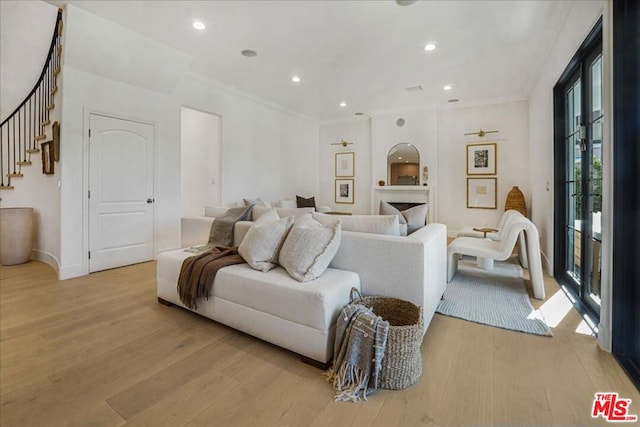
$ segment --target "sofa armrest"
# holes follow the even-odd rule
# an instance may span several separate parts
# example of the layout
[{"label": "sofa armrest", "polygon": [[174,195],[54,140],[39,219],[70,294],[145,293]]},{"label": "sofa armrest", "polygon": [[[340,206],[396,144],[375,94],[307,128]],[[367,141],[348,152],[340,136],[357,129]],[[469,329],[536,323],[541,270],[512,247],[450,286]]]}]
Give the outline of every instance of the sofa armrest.
[{"label": "sofa armrest", "polygon": [[181,217],[181,248],[189,247],[202,244],[207,243],[214,218],[202,216],[204,217]]},{"label": "sofa armrest", "polygon": [[406,237],[342,231],[341,245],[330,267],[354,271],[360,276],[363,295],[378,295],[398,298],[412,302],[423,307],[425,324],[425,330],[431,320],[446,286],[446,258],[447,254],[446,227],[441,224],[429,224]]}]

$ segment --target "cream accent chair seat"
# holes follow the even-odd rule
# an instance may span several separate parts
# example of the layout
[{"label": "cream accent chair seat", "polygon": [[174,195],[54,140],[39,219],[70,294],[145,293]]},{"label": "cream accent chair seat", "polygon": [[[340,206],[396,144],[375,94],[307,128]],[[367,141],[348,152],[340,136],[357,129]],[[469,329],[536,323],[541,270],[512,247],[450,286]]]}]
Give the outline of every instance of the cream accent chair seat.
[{"label": "cream accent chair seat", "polygon": [[[496,232],[488,232],[485,237],[484,233],[473,229],[478,226],[464,226],[457,235],[457,237],[465,237],[484,238],[499,242],[504,234],[504,230],[509,227],[512,220],[516,218],[523,217],[521,213],[515,210],[507,210],[502,215],[497,227],[491,227],[499,230]],[[528,263],[525,237],[522,232],[518,237],[518,253],[520,262],[523,268],[528,268]]]},{"label": "cream accent chair seat", "polygon": [[500,261],[504,261],[510,257],[517,241],[522,237],[526,244],[520,247],[526,247],[529,271],[535,299],[544,299],[545,293],[540,252],[538,231],[535,225],[525,217],[518,213],[518,216],[514,216],[505,222],[504,226],[500,233],[500,241],[465,236],[454,239],[448,246],[448,260],[447,283],[451,281],[458,269],[458,255],[466,255],[487,258]]}]

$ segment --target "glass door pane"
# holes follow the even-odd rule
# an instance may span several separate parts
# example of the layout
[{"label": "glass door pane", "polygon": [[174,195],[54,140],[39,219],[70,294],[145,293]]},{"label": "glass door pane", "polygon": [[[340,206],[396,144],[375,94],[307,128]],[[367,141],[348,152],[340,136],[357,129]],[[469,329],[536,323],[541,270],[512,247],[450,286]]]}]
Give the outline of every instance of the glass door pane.
[{"label": "glass door pane", "polygon": [[593,60],[588,68],[589,94],[588,104],[589,108],[588,132],[589,138],[588,144],[589,164],[588,186],[586,195],[588,203],[587,215],[590,228],[589,238],[584,240],[587,247],[585,252],[589,258],[587,263],[584,298],[591,307],[598,312],[600,304],[601,264],[601,244],[602,240],[601,227],[602,195],[602,147],[603,143],[602,132],[602,126],[604,115],[602,104],[602,57],[599,53]]},{"label": "glass door pane", "polygon": [[580,127],[581,115],[581,80],[577,79],[567,92],[566,97],[566,125],[565,142],[567,163],[566,168],[566,193],[567,197],[566,204],[566,223],[567,252],[566,264],[567,272],[575,281],[576,285],[581,281],[581,272],[581,212],[581,153]]}]

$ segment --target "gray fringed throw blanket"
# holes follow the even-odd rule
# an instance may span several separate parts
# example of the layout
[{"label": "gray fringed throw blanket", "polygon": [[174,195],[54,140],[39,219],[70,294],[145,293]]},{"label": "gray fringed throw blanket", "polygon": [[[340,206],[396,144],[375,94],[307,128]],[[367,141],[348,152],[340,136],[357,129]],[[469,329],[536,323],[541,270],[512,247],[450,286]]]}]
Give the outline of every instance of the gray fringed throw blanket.
[{"label": "gray fringed throw blanket", "polygon": [[389,328],[389,322],[374,314],[371,309],[359,304],[348,304],[341,312],[337,320],[333,367],[328,372],[328,381],[333,383],[333,387],[337,391],[335,401],[351,401],[355,402],[361,399],[367,400],[367,393],[369,389],[378,389],[379,380]]},{"label": "gray fringed throw blanket", "polygon": [[243,263],[246,261],[239,255],[236,248],[214,247],[209,251],[196,256],[189,257],[183,261],[178,281],[177,289],[180,299],[188,309],[197,310],[197,302],[199,298],[203,298],[208,299],[210,290],[218,270],[226,266]]},{"label": "gray fringed throw blanket", "polygon": [[186,249],[187,252],[201,253],[209,250],[217,246],[225,247],[229,247],[233,246],[234,229],[236,222],[250,219],[254,204],[247,207],[237,207],[228,209],[224,215],[214,220],[211,227],[208,243],[204,245],[196,246]]}]

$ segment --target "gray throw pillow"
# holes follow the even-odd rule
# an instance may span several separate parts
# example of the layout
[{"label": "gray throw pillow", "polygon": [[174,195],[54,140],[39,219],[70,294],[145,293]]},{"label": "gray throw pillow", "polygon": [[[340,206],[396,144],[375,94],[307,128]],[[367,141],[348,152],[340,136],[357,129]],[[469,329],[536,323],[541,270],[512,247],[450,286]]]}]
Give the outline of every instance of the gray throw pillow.
[{"label": "gray throw pillow", "polygon": [[294,222],[294,218],[291,216],[280,219],[274,209],[272,209],[258,218],[248,231],[238,248],[238,252],[242,257],[253,269],[266,272],[276,267],[278,260],[281,247]]},{"label": "gray throw pillow", "polygon": [[291,277],[301,282],[313,280],[320,276],[327,268],[339,249],[341,237],[340,219],[334,219],[332,225],[328,226],[323,225],[316,221],[309,214],[297,218],[286,239],[280,251],[279,262]]},{"label": "gray throw pillow", "polygon": [[379,214],[382,215],[397,215],[400,224],[406,224],[407,222],[405,218],[399,210],[392,205],[386,202],[381,200],[380,203],[379,210]]}]

